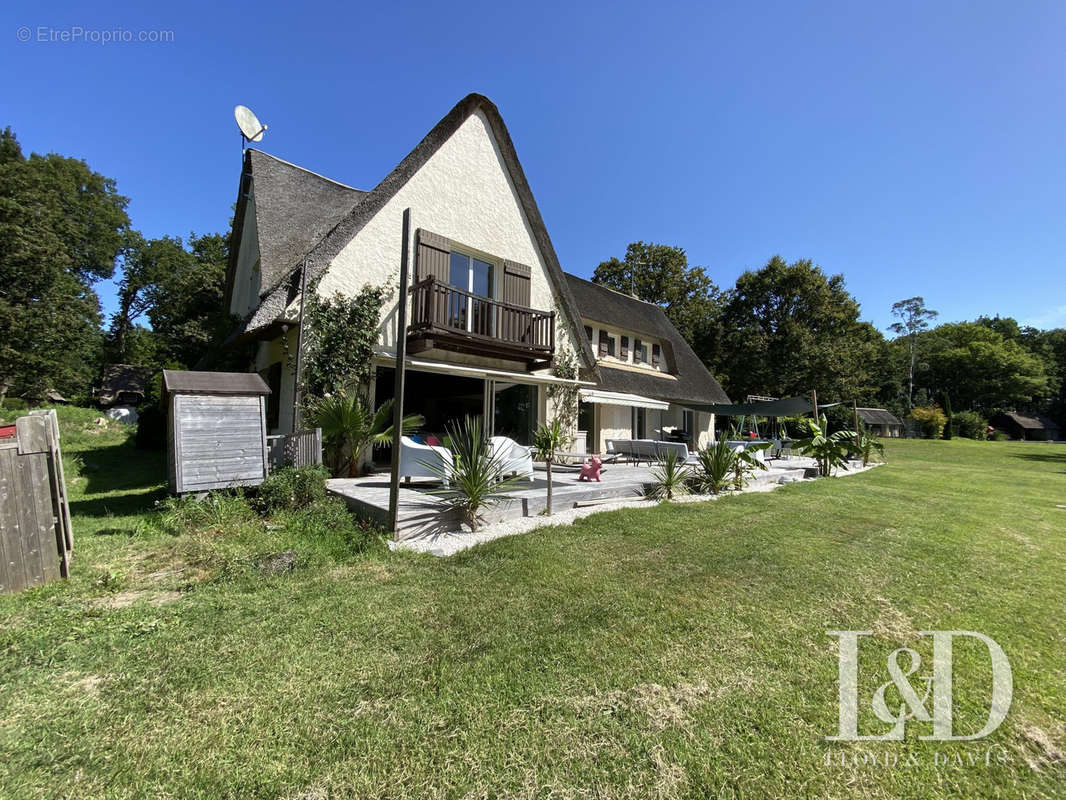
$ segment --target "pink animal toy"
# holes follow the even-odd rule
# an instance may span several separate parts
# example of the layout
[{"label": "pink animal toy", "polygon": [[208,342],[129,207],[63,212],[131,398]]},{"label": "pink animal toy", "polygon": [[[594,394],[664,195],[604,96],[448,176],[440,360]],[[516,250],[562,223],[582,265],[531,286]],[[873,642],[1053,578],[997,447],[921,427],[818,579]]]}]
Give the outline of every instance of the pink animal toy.
[{"label": "pink animal toy", "polygon": [[590,481],[594,480],[601,483],[600,473],[602,466],[602,461],[598,458],[594,456],[584,462],[579,475],[578,481]]}]

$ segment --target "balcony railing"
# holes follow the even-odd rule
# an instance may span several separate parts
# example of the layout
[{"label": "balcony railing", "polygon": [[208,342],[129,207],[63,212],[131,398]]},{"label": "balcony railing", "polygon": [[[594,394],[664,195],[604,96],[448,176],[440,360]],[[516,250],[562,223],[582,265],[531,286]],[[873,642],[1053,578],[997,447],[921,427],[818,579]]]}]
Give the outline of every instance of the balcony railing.
[{"label": "balcony railing", "polygon": [[[550,357],[554,353],[555,313],[536,310],[488,298],[442,283],[431,275],[411,287],[412,313],[409,336],[416,338],[433,338],[450,344],[452,349],[463,349],[497,355],[539,358]],[[465,342],[468,347],[456,347]]]}]

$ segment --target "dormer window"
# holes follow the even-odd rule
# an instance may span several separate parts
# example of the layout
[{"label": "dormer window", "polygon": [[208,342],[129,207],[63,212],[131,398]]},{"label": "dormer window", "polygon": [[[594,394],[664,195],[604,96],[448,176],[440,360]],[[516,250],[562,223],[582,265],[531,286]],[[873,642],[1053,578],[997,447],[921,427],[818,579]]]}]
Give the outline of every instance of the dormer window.
[{"label": "dormer window", "polygon": [[609,335],[607,331],[601,329],[599,332],[599,354],[601,358],[607,356],[614,357],[616,353],[616,342],[615,337]]},{"label": "dormer window", "polygon": [[648,349],[647,344],[638,339],[634,339],[634,363],[640,364],[647,363],[648,357]]}]

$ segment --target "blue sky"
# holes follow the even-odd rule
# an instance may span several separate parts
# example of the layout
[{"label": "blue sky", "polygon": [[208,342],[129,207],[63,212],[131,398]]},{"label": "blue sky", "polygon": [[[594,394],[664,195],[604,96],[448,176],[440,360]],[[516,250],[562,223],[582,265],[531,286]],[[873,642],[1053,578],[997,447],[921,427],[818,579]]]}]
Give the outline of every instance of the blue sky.
[{"label": "blue sky", "polygon": [[[135,226],[150,236],[224,230],[236,192],[241,144],[231,116],[234,104],[248,104],[270,127],[262,149],[359,188],[371,189],[460,97],[474,90],[492,97],[505,117],[563,266],[583,276],[636,239],[680,245],[724,287],[774,254],[814,260],[830,273],[843,272],[867,319],[884,328],[893,301],[920,293],[945,321],[998,313],[1045,327],[1066,325],[1066,272],[1063,268],[1066,200],[1066,73],[1061,56],[1066,4],[1059,2],[839,2],[532,4],[379,3],[293,4],[266,0],[256,3],[7,4],[0,14],[0,124],[13,126],[26,150],[76,155],[119,182]],[[38,42],[75,26],[88,30],[171,30],[170,43]],[[30,29],[31,41],[18,41],[22,26]]]}]

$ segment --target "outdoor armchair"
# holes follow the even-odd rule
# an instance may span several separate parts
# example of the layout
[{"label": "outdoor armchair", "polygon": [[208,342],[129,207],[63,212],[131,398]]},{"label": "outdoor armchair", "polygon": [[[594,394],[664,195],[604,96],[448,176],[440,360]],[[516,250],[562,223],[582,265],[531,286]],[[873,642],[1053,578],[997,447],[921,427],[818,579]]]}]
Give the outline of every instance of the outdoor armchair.
[{"label": "outdoor armchair", "polygon": [[407,436],[400,436],[400,475],[408,483],[412,477],[427,477],[442,480],[444,485],[448,486],[448,480],[447,476],[453,465],[452,455],[445,447],[422,444]]},{"label": "outdoor armchair", "polygon": [[493,455],[499,462],[502,475],[514,474],[534,480],[532,452],[530,448],[519,444],[507,437],[495,436],[490,438],[490,445]]}]

